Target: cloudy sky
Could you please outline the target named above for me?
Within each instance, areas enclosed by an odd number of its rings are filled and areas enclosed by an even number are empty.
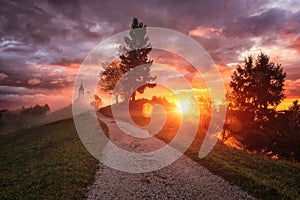
[[[91,50],[104,39],[122,31],[129,30],[132,17],[137,17],[149,26],[168,28],[178,31],[190,36],[204,47],[218,66],[224,78],[229,80],[234,66],[243,61],[244,57],[251,54],[256,55],[261,51],[266,52],[274,62],[280,62],[287,73],[286,88],[286,94],[288,98],[296,98],[300,96],[300,2],[296,0],[268,1],[251,0],[239,1],[228,0],[194,1],[103,1],[79,1],[73,0],[61,1],[57,0],[41,1],[10,1],[0,0],[0,7],[0,100],[0,109],[6,108],[13,109],[38,103],[42,104],[49,103],[52,110],[58,109],[71,103],[73,83],[78,69],[81,63]]]

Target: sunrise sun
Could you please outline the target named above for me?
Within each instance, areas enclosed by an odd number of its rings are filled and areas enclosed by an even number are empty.
[[[178,112],[183,113],[184,113],[188,112],[191,106],[190,102],[188,101],[181,101],[181,102],[177,104],[178,108]]]

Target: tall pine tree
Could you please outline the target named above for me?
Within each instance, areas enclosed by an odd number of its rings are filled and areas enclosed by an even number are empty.
[[[151,44],[147,35],[147,26],[140,21],[136,18],[132,19],[131,29],[129,35],[124,38],[125,45],[120,47],[120,55],[119,57],[121,61],[120,68],[124,74],[136,68],[133,76],[129,76],[125,78],[126,85],[124,82],[122,86],[123,88],[123,95],[126,100],[135,100],[136,92],[143,93],[146,88],[152,88],[156,86],[154,82],[156,77],[151,76],[150,70],[153,60],[149,59],[148,56],[152,49]],[[141,83],[143,86],[134,91],[134,86]]]

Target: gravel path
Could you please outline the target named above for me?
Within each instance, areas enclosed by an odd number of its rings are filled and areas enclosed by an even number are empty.
[[[254,198],[236,186],[231,185],[219,176],[214,175],[205,168],[201,166],[188,157],[183,154],[177,161],[162,169],[153,172],[133,174],[112,169],[100,163],[99,165],[99,169],[96,174],[94,183],[88,188],[88,199],[175,199],[254,199]],[[110,132],[110,140],[120,147],[135,152],[153,151],[166,144],[156,138],[147,140],[135,139],[121,132],[116,126],[114,121],[110,118],[99,115],[98,117],[108,125]],[[109,145],[104,148],[104,155],[108,158],[112,155]]]

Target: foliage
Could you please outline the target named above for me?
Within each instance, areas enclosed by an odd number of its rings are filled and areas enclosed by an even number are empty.
[[[18,128],[34,123],[41,120],[46,114],[50,112],[50,108],[48,104],[46,104],[42,106],[38,104],[37,105],[26,108],[24,106],[21,108],[17,110],[11,111],[6,109],[0,110],[0,131],[5,131],[13,129],[17,127]]]
[[[300,108],[298,101],[294,101],[292,106],[286,111],[280,112],[273,109],[284,99],[284,80],[286,76],[281,65],[272,63],[266,54],[260,53],[255,62],[250,55],[245,61],[244,67],[238,66],[232,77],[230,85],[233,91],[228,97],[232,103],[230,104],[223,132],[223,137],[227,131],[227,136],[234,136],[239,141],[243,144],[245,148],[252,151],[261,152],[282,157],[293,160],[300,161],[300,152],[299,148],[300,144]],[[234,124],[238,124],[235,122],[239,120],[240,128],[234,130]]]
[[[234,103],[237,108],[242,111],[249,111],[255,113],[256,117],[261,118],[265,117],[268,113],[268,108],[273,108],[279,104],[283,100],[284,96],[283,91],[284,82],[286,75],[281,65],[271,62],[269,57],[265,53],[260,53],[254,62],[252,55],[247,58],[246,57],[244,66],[238,66],[234,72],[232,76],[232,80],[230,83],[230,87],[232,88],[233,98]]]
[[[106,65],[100,75],[100,80],[99,85],[102,90],[107,91],[114,91],[114,95],[116,96],[116,102],[119,103],[119,96],[122,96],[126,101],[130,99],[135,100],[136,92],[143,93],[146,88],[152,88],[157,85],[153,81],[157,78],[152,76],[150,71],[153,60],[148,59],[148,55],[152,49],[151,44],[147,35],[146,36],[147,31],[146,26],[140,21],[136,18],[132,19],[131,29],[129,35],[124,38],[125,45],[120,47],[120,52],[119,59],[120,57],[120,62],[115,61],[110,64]],[[134,87],[139,84],[143,85],[136,90],[138,91],[134,91]],[[135,69],[135,73],[124,75],[134,69]],[[117,85],[118,81],[123,77],[121,83]]]
[[[300,111],[299,107],[298,100],[295,100],[289,110],[284,112],[285,113],[279,113],[274,121],[271,125],[275,129],[277,130],[274,135],[275,135],[274,139],[274,143],[272,151],[277,153],[284,157],[294,160],[300,161],[300,148],[299,150],[300,144]]]
[[[49,112],[50,112],[50,108],[48,104],[43,105],[45,106],[41,106],[38,104],[33,107],[26,108],[24,107],[21,108],[21,112],[19,112],[23,115],[31,115],[33,116],[44,115]]]
[[[289,107],[288,112],[290,112],[291,113],[293,118],[292,119],[292,124],[296,127],[300,127],[300,105],[298,100],[294,100],[296,101],[293,101],[293,105]]]
[[[116,86],[118,81],[120,80],[123,75],[123,71],[121,69],[118,62],[115,61],[105,66],[103,72],[100,74],[100,78],[99,85],[101,89],[107,92],[108,91],[112,92]],[[116,101],[119,102],[118,97],[122,90],[121,86],[120,88],[115,88]]]
[[[124,74],[132,70],[138,66],[136,73],[131,77],[124,78],[125,84],[123,84],[123,88],[122,92],[126,100],[131,96],[133,101],[135,99],[136,91],[132,91],[134,90],[133,86],[137,85],[137,83],[141,83],[144,85],[138,89],[138,93],[143,93],[146,88],[150,88],[155,87],[156,83],[153,83],[156,77],[151,76],[150,69],[151,69],[151,65],[153,61],[148,58],[148,54],[150,53],[152,49],[151,44],[147,35],[146,34],[147,32],[146,25],[144,24],[136,18],[132,20],[131,28],[129,36],[124,37],[125,45],[120,47],[120,58],[121,62],[120,64],[120,68]]]

